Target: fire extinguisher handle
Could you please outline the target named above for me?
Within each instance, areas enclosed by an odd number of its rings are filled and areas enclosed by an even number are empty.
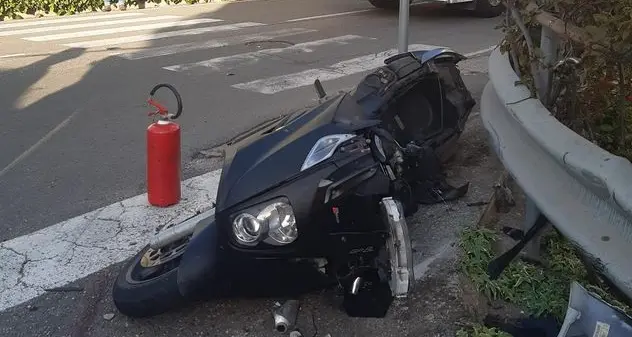
[[[178,118],[181,114],[183,108],[182,99],[179,93],[175,88],[173,85],[166,83],[160,83],[155,86],[150,92],[150,97],[152,96],[156,93],[158,89],[163,88],[163,87],[168,89],[173,93],[176,98],[177,102],[177,109],[176,113],[168,117],[173,120]]]

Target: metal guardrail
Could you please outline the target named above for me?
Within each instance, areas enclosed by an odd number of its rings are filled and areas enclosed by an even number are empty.
[[[626,295],[632,299],[632,164],[626,159],[613,155],[585,139],[559,122],[537,98],[533,98],[529,89],[521,84],[509,61],[509,56],[495,49],[489,57],[489,71],[490,81],[485,87],[481,101],[481,115],[493,147],[499,158],[528,198],[528,213],[542,212],[558,230],[586,253],[606,276]]]

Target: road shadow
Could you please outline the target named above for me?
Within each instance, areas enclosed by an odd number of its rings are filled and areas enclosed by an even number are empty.
[[[61,63],[77,58],[83,54],[84,49],[69,49],[61,52],[49,55],[33,63],[21,67],[0,71],[0,106],[2,106],[2,122],[0,122],[0,140],[4,146],[0,159],[0,182],[5,172],[9,170],[7,166],[20,156],[20,153],[28,148],[27,144],[20,141],[25,132],[40,133],[45,128],[54,125],[56,119],[65,117],[51,114],[32,114],[31,111],[44,111],[43,105],[38,106],[36,110],[26,111],[18,107],[20,101],[27,93],[43,89],[34,85],[39,81],[54,67]],[[28,127],[33,123],[40,124],[42,128],[33,129]]]

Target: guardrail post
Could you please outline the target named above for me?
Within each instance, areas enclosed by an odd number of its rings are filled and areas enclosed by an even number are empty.
[[[481,116],[494,150],[516,182],[532,200],[526,200],[526,209],[523,228],[533,228],[537,214],[545,214],[550,221],[546,226],[553,226],[586,256],[589,266],[597,263],[597,269],[608,281],[609,285],[622,293],[626,300],[632,299],[632,268],[629,268],[632,251],[632,203],[631,189],[632,163],[607,151],[561,123],[541,101],[533,97],[531,91],[524,85],[515,85],[521,79],[512,66],[509,56],[496,48],[489,57],[489,77],[491,83],[487,84],[481,98]],[[560,41],[570,39],[579,44],[589,45],[582,30],[545,12],[535,16],[539,23],[548,27],[560,35]],[[547,55],[548,62],[563,55],[561,44],[557,53],[537,51],[541,59],[538,66],[545,64],[542,55]],[[539,253],[539,241],[528,246],[531,256]],[[545,31],[539,50],[550,48],[545,46],[551,40]],[[574,66],[580,61],[570,55],[565,60],[563,65],[568,61]],[[528,259],[527,254],[520,254],[522,259]]]
[[[558,57],[559,37],[553,30],[546,26],[541,26],[541,38],[540,49],[542,53],[542,61],[543,65],[539,70],[541,75],[537,77],[543,82],[540,85],[540,90],[539,95],[544,105],[548,105],[548,94],[550,91],[552,80],[552,76],[553,72],[552,67],[556,62]]]
[[[535,224],[537,220],[542,214],[542,213],[537,206],[529,196],[525,195],[525,218],[523,224],[523,233],[527,233]],[[541,262],[541,255],[540,248],[542,235],[546,230],[541,230],[535,237],[526,244],[524,250],[524,256],[528,259],[532,261]],[[548,223],[544,228],[548,227]]]
[[[399,18],[398,41],[398,52],[403,53],[408,51],[408,33],[409,33],[408,29],[409,23],[409,6],[410,0],[400,0],[399,9]]]

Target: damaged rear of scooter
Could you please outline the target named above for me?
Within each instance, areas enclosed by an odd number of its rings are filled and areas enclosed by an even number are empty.
[[[463,82],[456,64],[466,57],[447,49],[407,52],[387,59],[384,65],[365,77],[353,90],[328,96],[317,80],[316,86],[320,99],[317,105],[268,122],[236,138],[228,144],[218,189],[215,208],[164,230],[122,268],[113,288],[114,303],[123,314],[137,317],[155,315],[177,307],[204,294],[215,297],[241,295],[292,297],[322,287],[335,286],[344,291],[344,306],[348,314],[355,316],[383,316],[393,298],[409,295],[414,282],[411,244],[405,217],[415,212],[419,205],[456,199],[467,193],[468,185],[454,187],[447,184],[441,171],[441,163],[454,153],[457,140],[475,103]],[[358,308],[376,308],[369,313]]]

